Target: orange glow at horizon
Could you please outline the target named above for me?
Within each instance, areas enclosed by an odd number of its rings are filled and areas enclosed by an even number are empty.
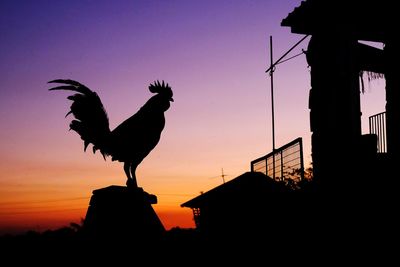
[[[72,163],[56,164],[49,168],[42,168],[46,164],[39,159],[22,164],[6,158],[0,165],[4,175],[0,183],[0,234],[23,232],[29,230],[43,231],[67,226],[71,223],[80,223],[85,217],[92,191],[99,188],[110,186],[111,184],[124,185],[125,179],[122,169],[122,163],[113,164],[109,161],[98,160],[94,162],[84,153],[77,152],[78,162]],[[160,188],[143,178],[139,180],[145,190],[156,195],[159,203],[152,206],[167,230],[174,227],[187,228],[194,228],[193,216],[190,209],[178,206],[196,195],[191,193],[185,186],[179,185],[179,176],[178,183],[169,189]],[[143,171],[139,171],[141,177],[146,177]],[[53,180],[47,179],[43,181],[43,177],[53,177]],[[157,181],[159,175],[153,175]],[[89,179],[81,179],[85,176]],[[94,176],[96,180],[89,178]]]
[[[71,223],[76,223],[81,224],[86,214],[90,198],[90,189],[87,187],[87,192],[77,195],[78,190],[73,188],[68,190],[68,186],[33,184],[25,186],[14,184],[15,185],[2,186],[0,190],[0,234],[9,233],[15,233],[30,230],[42,231],[67,226]],[[154,204],[153,208],[158,215],[166,230],[176,227],[185,228],[194,228],[192,212],[190,209],[177,206],[176,203],[182,203],[192,197],[186,194],[178,195],[165,193],[158,195],[158,204]]]
[[[0,234],[11,233],[18,233],[30,230],[41,231],[57,229],[61,227],[67,226],[71,223],[76,223],[81,224],[86,214],[89,199],[85,197],[73,199],[40,201],[14,202],[2,203],[0,206]],[[186,208],[181,208],[177,209],[173,207],[165,207],[155,204],[153,207],[166,230],[176,227],[185,228],[195,228],[191,209]]]

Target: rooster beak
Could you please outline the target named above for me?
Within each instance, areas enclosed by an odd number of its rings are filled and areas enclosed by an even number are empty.
[[[169,101],[174,102],[174,99],[172,98],[169,99],[171,100]]]

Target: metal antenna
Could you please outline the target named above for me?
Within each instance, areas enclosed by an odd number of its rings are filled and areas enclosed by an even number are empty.
[[[274,63],[273,60],[273,49],[272,36],[270,36],[270,67],[264,72],[269,73],[270,77],[271,100],[272,118],[272,134],[273,160],[272,164],[273,180],[275,180],[275,147],[275,124],[274,103],[274,87],[273,74],[275,70],[275,66],[288,60],[294,58],[294,57],[284,60],[283,60],[285,56],[286,56],[296,47],[310,35],[306,35],[295,44]],[[268,174],[268,166],[267,164],[266,168],[267,176]],[[306,51],[302,51],[303,54]],[[297,54],[296,57],[298,56]]]
[[[225,175],[223,169],[222,167],[222,172],[221,176],[224,184],[225,182],[225,181],[224,177],[228,175]]]
[[[271,99],[272,117],[272,138],[273,156],[273,160],[272,164],[273,172],[273,180],[275,180],[275,123],[274,104],[274,92],[273,75],[274,69],[273,56],[272,37],[271,35],[270,38],[270,66],[269,70],[270,78]]]
[[[223,168],[221,168],[221,175],[210,177],[208,178],[211,179],[212,179],[220,177],[222,178],[223,183],[225,183],[225,177],[228,176],[229,176],[229,174],[225,174]]]

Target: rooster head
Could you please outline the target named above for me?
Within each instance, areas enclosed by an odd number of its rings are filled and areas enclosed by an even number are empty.
[[[168,98],[168,100],[172,102],[174,101],[172,97],[173,97],[173,93],[170,86],[169,86],[167,82],[166,84],[163,80],[161,84],[158,80],[151,84],[150,83],[149,88],[150,92],[155,93],[157,93],[167,98]]]

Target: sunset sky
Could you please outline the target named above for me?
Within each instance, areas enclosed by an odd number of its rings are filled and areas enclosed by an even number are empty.
[[[280,26],[280,21],[302,1],[296,0],[213,0],[189,1],[179,0],[163,1],[137,0],[99,1],[1,0],[0,8],[0,233],[29,229],[42,230],[64,226],[83,219],[93,190],[112,185],[125,185],[126,178],[121,163],[103,160],[102,155],[83,151],[83,143],[75,132],[68,132],[71,117],[63,118],[69,109],[68,92],[48,91],[47,81],[59,78],[67,78],[79,81],[98,93],[109,115],[111,129],[136,112],[152,95],[147,88],[155,79],[164,80],[171,85],[175,100],[166,114],[166,125],[159,143],[137,169],[138,183],[144,190],[158,196],[158,204],[153,206],[165,227],[194,227],[191,210],[179,206],[184,202],[222,183],[221,168],[227,175],[224,180],[230,180],[249,170],[251,161],[272,151],[270,80],[265,72],[269,64],[269,36],[273,35],[275,60],[304,36],[290,33],[290,29]],[[298,137],[303,137],[305,164],[311,161],[308,100],[310,85],[310,75],[304,55],[277,66],[274,77],[276,146],[281,146]],[[384,111],[384,79],[366,85],[366,93],[361,96],[363,116],[363,128],[366,133],[368,116]],[[308,38],[288,56],[307,49]]]

